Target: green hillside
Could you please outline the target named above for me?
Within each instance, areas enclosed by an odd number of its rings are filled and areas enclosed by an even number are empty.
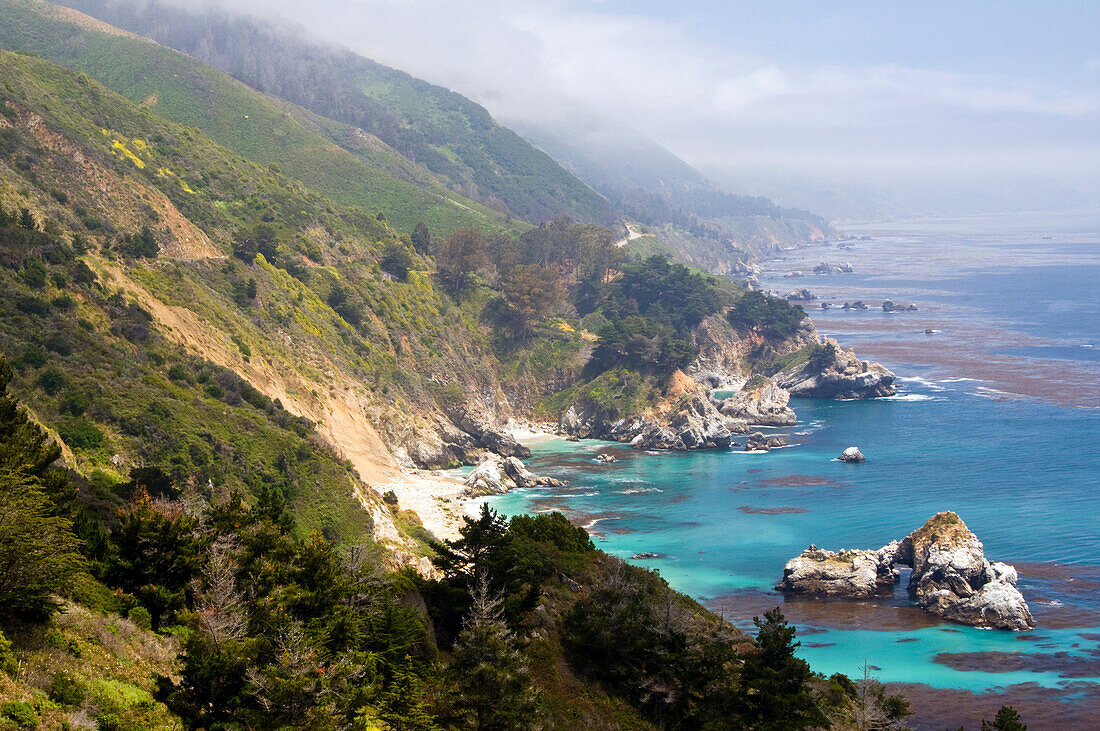
[[[0,48],[34,54],[85,73],[130,99],[175,122],[202,130],[212,139],[254,162],[277,165],[283,171],[337,202],[384,214],[401,231],[410,231],[417,221],[424,220],[434,231],[447,232],[464,226],[501,227],[504,217],[453,192],[377,139],[345,125],[323,120],[291,104],[262,95],[212,67],[157,44],[116,31],[72,11],[37,0],[1,0],[0,7]]]
[[[307,41],[297,34],[254,19],[213,11],[201,13],[168,4],[75,0],[65,4],[208,62],[259,90],[290,101],[326,117],[357,126],[379,137],[394,149],[448,181],[452,189],[533,224],[565,213],[581,220],[609,222],[613,215],[608,202],[546,155],[511,130],[496,123],[483,107],[456,93],[346,51]]]

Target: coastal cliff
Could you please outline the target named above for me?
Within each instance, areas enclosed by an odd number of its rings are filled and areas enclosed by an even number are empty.
[[[825,551],[812,545],[785,565],[783,577],[775,588],[789,595],[859,599],[890,595],[900,576],[896,566],[912,567],[907,591],[921,609],[947,620],[976,627],[1013,630],[1034,629],[1035,623],[1026,602],[1016,586],[1017,572],[1011,565],[986,560],[982,544],[954,512],[941,512],[900,541],[893,541],[877,550],[859,550]]]

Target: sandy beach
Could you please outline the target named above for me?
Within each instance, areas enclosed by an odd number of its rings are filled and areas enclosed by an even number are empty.
[[[452,540],[459,537],[458,530],[466,516],[477,517],[483,499],[466,495],[462,472],[458,469],[443,470],[404,470],[399,477],[375,487],[381,494],[391,490],[397,495],[399,507],[403,510],[412,510],[418,514],[424,527],[441,540]],[[553,433],[553,424],[509,424],[508,430],[517,441],[528,446],[538,442],[565,438]]]

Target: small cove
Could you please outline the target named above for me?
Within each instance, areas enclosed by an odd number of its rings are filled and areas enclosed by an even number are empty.
[[[590,529],[599,548],[627,559],[644,551],[661,557],[636,560],[744,628],[753,616],[779,604],[800,629],[801,653],[818,672],[860,675],[865,662],[877,679],[978,692],[1029,683],[1073,697],[1081,682],[1100,683],[1100,533],[1093,528],[1100,511],[1100,367],[1091,345],[1099,342],[1100,237],[1073,218],[1059,234],[1056,218],[1042,223],[1056,233],[1050,242],[1015,219],[878,230],[852,250],[800,250],[766,266],[765,288],[808,287],[824,300],[863,299],[875,307],[883,297],[918,304],[916,313],[807,309],[822,331],[900,374],[902,389],[897,397],[869,402],[792,401],[799,424],[771,432],[785,435],[792,446],[768,452],[641,453],[619,444],[553,441],[538,443],[529,464],[534,471],[570,480],[567,489],[519,490],[492,500],[505,513],[560,510]],[[785,601],[771,590],[785,562],[811,543],[831,549],[880,546],[909,533],[935,512],[954,509],[984,543],[987,557],[1018,564],[1022,590],[1039,624],[1033,633],[992,632],[941,623],[910,607],[902,586],[894,599],[869,606]],[[854,262],[856,274],[782,279],[785,269],[810,269],[820,259]],[[846,446],[855,444],[867,455],[867,463],[852,466],[834,460]],[[615,453],[615,464],[594,462],[599,452]],[[1030,385],[1041,380],[1052,393],[1039,393]]]

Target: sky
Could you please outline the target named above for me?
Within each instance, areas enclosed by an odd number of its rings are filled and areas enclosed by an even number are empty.
[[[578,110],[626,122],[706,172],[776,170],[813,177],[831,174],[871,180],[1039,175],[1070,185],[1100,200],[1100,1],[845,1],[841,2],[592,0],[265,0],[262,5],[366,56],[463,93],[481,103],[501,120],[551,120]]]

